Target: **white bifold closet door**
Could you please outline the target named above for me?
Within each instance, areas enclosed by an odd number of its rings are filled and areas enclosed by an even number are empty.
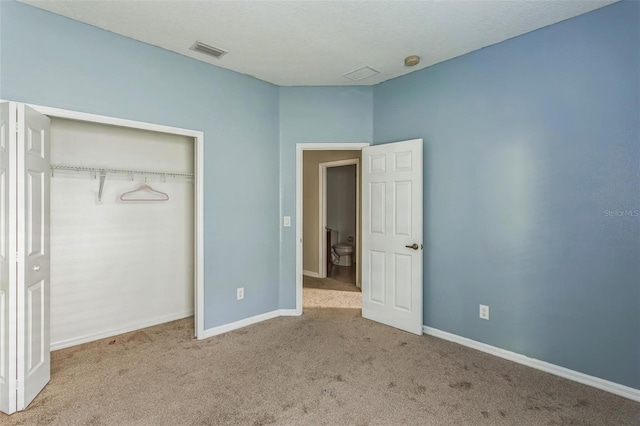
[[[49,195],[50,173],[49,119],[24,105],[12,103],[0,103],[0,410],[8,414],[24,409],[46,385],[50,378],[50,359],[49,308],[50,304]]]

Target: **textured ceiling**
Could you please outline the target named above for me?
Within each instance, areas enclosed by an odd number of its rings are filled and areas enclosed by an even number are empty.
[[[618,0],[530,0],[358,1],[205,1],[179,0],[165,1],[65,0],[21,0],[28,4],[221,67],[253,76],[278,85],[372,85],[464,54],[613,3]],[[230,52],[219,59],[211,58],[189,49],[197,39]],[[342,75],[365,66],[378,70],[379,74],[355,82]],[[417,66],[410,68],[404,66],[404,57],[415,54],[420,55],[423,61]]]

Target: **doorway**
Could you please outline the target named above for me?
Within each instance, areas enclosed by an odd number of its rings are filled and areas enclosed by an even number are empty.
[[[359,167],[361,150],[308,150],[303,155],[303,281],[304,307],[333,307],[361,309],[360,289],[358,284],[360,261],[357,254],[359,243]]]
[[[318,192],[319,214],[319,278],[338,277],[340,281],[352,282],[357,288],[361,288],[360,249],[361,244],[360,229],[360,161],[361,151],[354,151],[354,158],[320,163],[319,168],[319,188]],[[337,244],[345,245],[354,249],[350,256],[338,257],[333,247]],[[353,152],[345,150],[344,154]]]
[[[423,252],[423,139],[403,141],[370,146],[366,144],[296,144],[296,314],[301,315],[303,311],[303,234],[303,165],[304,151],[354,150],[361,149],[362,167],[361,176],[362,180],[361,223],[362,242],[360,252],[362,272],[362,317],[420,335],[423,327],[423,282],[422,278]]]
[[[326,223],[326,217],[321,200],[324,191],[323,182],[323,170],[319,164],[324,163],[357,159],[358,164],[362,148],[369,144],[343,143],[330,143],[326,144],[297,144],[296,175],[296,240],[298,244],[296,252],[296,310],[298,314],[302,314],[303,308],[303,289],[304,275],[317,278],[326,278],[326,266],[329,254],[327,248],[326,231],[324,227]],[[305,167],[305,153],[310,154],[316,158]],[[305,197],[311,207],[304,209]],[[355,259],[356,268],[359,268],[360,263],[359,259]],[[310,184],[305,192],[306,184]]]

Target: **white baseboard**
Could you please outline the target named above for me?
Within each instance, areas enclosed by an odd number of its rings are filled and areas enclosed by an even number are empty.
[[[151,319],[147,319],[130,323],[124,326],[99,332],[51,343],[50,350],[53,351],[62,349],[82,344],[125,333],[177,320],[185,318],[194,315],[193,309],[191,310],[164,316],[155,317]]]
[[[228,332],[254,324],[281,316],[295,316],[299,315],[295,309],[279,309],[251,317],[231,323],[219,326],[204,330],[203,336],[200,340],[204,339]]]
[[[279,312],[280,312],[280,316],[299,316],[303,313],[301,312],[299,312],[295,309],[280,309]]]
[[[311,271],[303,270],[303,275],[304,275],[316,278],[321,278],[319,273]]]
[[[431,327],[423,326],[424,333],[428,335],[446,340],[502,358],[524,365],[552,374],[596,388],[630,399],[636,401],[640,401],[640,390],[575,371],[553,364],[483,343],[457,335],[439,330]]]

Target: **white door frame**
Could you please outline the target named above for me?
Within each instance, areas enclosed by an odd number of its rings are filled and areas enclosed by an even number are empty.
[[[204,171],[203,160],[204,132],[200,131],[179,128],[111,117],[37,105],[26,104],[40,113],[50,117],[76,120],[122,127],[152,131],[189,137],[194,139],[194,248],[195,252],[194,267],[194,299],[195,335],[196,339],[204,339],[204,276],[203,205],[204,196],[203,185],[204,180],[203,175]]]
[[[319,274],[320,278],[326,278],[327,272],[327,260],[326,256],[327,236],[326,230],[327,220],[327,169],[337,167],[352,165],[356,165],[356,197],[354,201],[356,205],[356,232],[354,244],[354,254],[359,260],[360,244],[360,205],[359,201],[360,195],[360,158],[354,158],[352,159],[341,160],[319,163],[319,255]],[[359,271],[360,265],[358,260],[356,270],[356,286],[360,288],[360,275]]]
[[[303,311],[302,307],[303,287],[303,271],[302,267],[303,239],[302,221],[303,221],[302,205],[303,187],[303,152],[306,150],[325,150],[329,151],[334,150],[361,150],[362,148],[371,145],[368,143],[296,143],[296,213],[295,217],[296,229],[296,315],[301,315]]]

